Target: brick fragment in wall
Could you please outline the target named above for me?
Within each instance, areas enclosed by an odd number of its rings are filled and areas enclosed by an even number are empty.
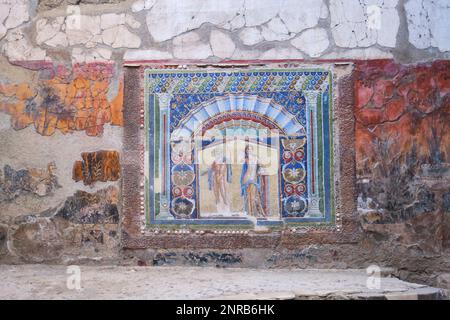
[[[98,181],[104,182],[109,181],[117,181],[120,177],[120,166],[119,153],[116,151],[103,151],[89,152],[85,152],[81,154],[83,161],[75,161],[73,168],[73,179],[77,182],[82,180],[85,185],[91,185]]]
[[[4,165],[3,172],[0,172],[0,202],[5,201],[12,201],[17,197],[24,194],[33,194],[42,197],[49,195],[56,189],[61,187],[58,182],[56,175],[55,176],[56,167],[55,163],[51,162],[47,166],[46,168],[29,168],[16,170],[9,165]]]
[[[119,192],[117,187],[111,186],[94,193],[90,193],[83,191],[78,191],[72,196],[67,199],[63,205],[57,212],[55,216],[62,218],[76,224],[118,224],[119,220],[118,202],[119,200]]]
[[[85,131],[88,136],[102,136],[104,125],[108,123],[119,126],[123,125],[122,107],[123,103],[123,83],[120,83],[116,97],[109,101],[108,94],[112,86],[114,75],[114,65],[110,63],[89,63],[87,64],[74,64],[70,70],[63,66],[54,66],[50,67],[45,63],[40,70],[40,80],[33,86],[27,83],[13,84],[0,84],[0,111],[11,115],[11,124],[14,129],[21,130],[33,124],[37,133],[46,136],[53,135],[57,129],[64,134],[76,131]]]

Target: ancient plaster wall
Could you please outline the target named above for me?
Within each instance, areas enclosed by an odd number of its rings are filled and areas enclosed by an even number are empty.
[[[0,261],[9,262],[120,261],[122,256],[148,264],[217,262],[234,265],[365,266],[373,262],[433,275],[449,269],[450,209],[449,171],[450,141],[448,132],[450,35],[448,17],[450,13],[450,1],[402,0],[282,0],[226,0],[0,0]],[[157,60],[161,63],[182,64],[191,61],[214,64],[232,60],[281,60],[300,59],[304,63],[347,60],[354,64],[353,80],[357,184],[358,224],[363,232],[360,240],[336,244],[292,244],[284,248],[196,250],[182,252],[175,250],[121,251],[122,187],[124,168],[134,165],[129,158],[135,156],[123,142],[125,134],[123,124],[133,116],[124,114],[124,67]]]

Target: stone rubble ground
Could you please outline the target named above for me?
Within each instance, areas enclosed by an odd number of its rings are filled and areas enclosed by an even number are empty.
[[[74,273],[68,273],[67,266],[55,265],[0,265],[0,299],[133,299],[162,299],[166,300],[197,299],[249,299],[253,300],[276,299],[404,299],[412,300],[423,299],[446,299],[445,291],[423,285],[405,282],[393,277],[384,277],[380,279],[380,289],[368,289],[366,284],[368,279],[365,270],[340,270],[330,269],[324,270],[302,269],[257,269],[189,267],[135,267],[113,266],[81,266],[81,290],[68,290],[67,285],[68,278]]]

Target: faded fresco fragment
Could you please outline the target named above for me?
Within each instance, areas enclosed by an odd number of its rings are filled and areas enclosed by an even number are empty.
[[[61,258],[65,254],[72,254],[80,256],[95,254],[102,250],[103,258],[110,254],[115,255],[118,243],[118,231],[119,211],[118,207],[119,197],[119,191],[117,187],[111,186],[93,193],[78,191],[72,196],[68,197],[58,208],[52,208],[38,214],[20,216],[15,221],[17,227],[9,229],[10,237],[9,247],[22,262],[33,262],[54,261]],[[0,225],[0,255],[2,250],[2,236],[6,236]]]
[[[0,171],[0,201],[10,201],[22,194],[34,194],[42,197],[51,194],[55,189],[60,187],[56,175],[55,176],[56,165],[52,162],[47,165],[47,168],[33,168],[16,170],[8,165],[5,164],[2,175]]]
[[[57,212],[55,216],[60,217],[73,223],[78,224],[117,224],[119,220],[118,201],[119,203],[119,192],[117,187],[111,186],[94,193],[90,193],[82,191],[78,191],[72,196],[67,199],[62,207]]]
[[[432,182],[442,179],[446,180],[450,178],[450,104],[450,61],[438,61],[433,63],[414,66],[399,65],[391,60],[359,62],[357,68],[355,112],[356,122],[356,153],[360,195],[358,202],[360,210],[365,213],[365,219],[369,222],[395,222],[411,218],[422,213],[435,211],[436,207],[435,195],[432,189]]]
[[[82,180],[85,185],[91,185],[98,181],[106,182],[107,181],[117,181],[120,177],[120,168],[119,153],[116,151],[98,151],[96,152],[86,152],[81,155],[83,161],[76,161],[73,168],[73,179],[77,182]]]
[[[102,136],[104,124],[123,125],[122,115],[123,85],[120,84],[117,96],[110,101],[108,95],[114,74],[114,65],[109,63],[74,64],[71,71],[63,66],[50,66],[46,64],[41,66],[40,73],[41,79],[35,88],[27,84],[0,84],[0,111],[11,115],[12,127],[17,130],[33,125],[37,133],[46,136],[51,136],[57,129],[64,134],[75,131],[85,131],[88,136]]]

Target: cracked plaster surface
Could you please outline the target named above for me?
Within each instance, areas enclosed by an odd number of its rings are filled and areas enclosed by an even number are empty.
[[[36,42],[39,44],[45,44],[52,47],[65,47],[68,45],[83,45],[88,48],[92,48],[99,44],[104,44],[116,48],[139,48],[141,44],[141,40],[139,36],[129,31],[129,28],[136,29],[140,27],[140,23],[130,14],[124,14],[109,13],[98,16],[81,15],[79,16],[58,17],[52,21],[45,19],[41,19],[37,21],[37,31]]]
[[[245,27],[253,27],[268,23],[265,31],[270,30],[274,33],[265,35],[269,38],[277,34],[284,35],[298,32],[316,26],[320,18],[328,16],[326,7],[322,1],[312,0],[303,1],[301,7],[296,0],[273,1],[269,0],[234,0],[219,2],[212,0],[188,0],[184,1],[172,0],[158,1],[152,5],[147,14],[146,20],[149,32],[156,42],[166,41],[182,33],[198,28],[205,23],[210,23],[224,29],[233,30]]]
[[[28,6],[30,1],[24,0],[0,0],[0,39],[2,39],[6,34],[8,30],[16,27],[29,20],[29,10]]]
[[[450,12],[450,1],[444,0],[429,1],[419,0],[409,0],[405,5],[405,9],[408,22],[409,40],[416,48],[423,49],[430,47],[437,47],[441,51],[450,51],[450,34],[449,30],[450,26],[449,20]]]
[[[387,47],[396,47],[396,38],[400,23],[399,15],[396,8],[397,0],[330,0],[331,28],[334,40],[337,46],[346,48],[367,47],[377,44]]]
[[[369,59],[394,57],[391,50],[407,41],[419,50],[436,47],[443,53],[450,51],[450,34],[448,28],[449,0],[426,1],[422,0],[358,0],[302,1],[300,6],[298,0],[234,0],[219,2],[212,0],[140,0],[123,3],[104,12],[98,10],[102,5],[83,5],[82,15],[54,16],[61,13],[39,15],[32,19],[31,3],[23,0],[0,0],[0,38],[2,42],[2,53],[11,61],[52,60],[56,52],[68,51],[73,62],[88,62],[111,61],[113,56],[132,60],[183,59],[208,59],[214,57],[221,59],[262,59],[266,57],[282,59],[310,57],[309,58]],[[128,50],[124,53],[114,54],[123,48]],[[398,33],[406,28],[408,33]],[[399,9],[402,4],[405,10]]]

